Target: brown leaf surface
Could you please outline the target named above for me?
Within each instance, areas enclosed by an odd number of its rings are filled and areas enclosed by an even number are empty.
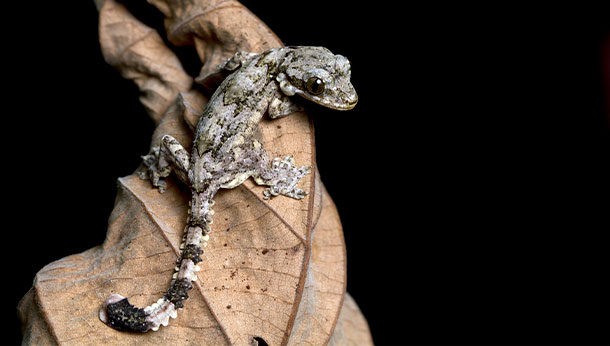
[[[119,179],[119,188],[104,244],[79,254],[67,257],[45,266],[36,276],[33,287],[19,305],[24,331],[24,344],[151,344],[252,345],[254,337],[261,337],[270,345],[372,344],[366,321],[351,298],[345,295],[345,247],[340,220],[333,202],[315,172],[302,180],[301,187],[310,193],[302,200],[278,197],[265,202],[262,198],[263,189],[249,180],[233,190],[222,190],[217,194],[213,230],[195,286],[185,307],[169,325],[156,332],[137,334],[117,332],[98,320],[98,311],[105,298],[112,293],[121,293],[137,306],[145,306],[157,300],[168,288],[185,222],[190,192],[175,179],[170,179],[167,193],[161,194],[147,182],[132,176]],[[192,129],[207,101],[203,94],[192,88],[190,77],[183,71],[179,61],[156,33],[129,14],[125,8],[112,0],[98,0],[97,4],[100,11],[100,41],[106,60],[139,86],[145,94],[141,99],[158,126],[153,135],[152,146],[165,134],[171,134],[187,148],[192,144]],[[166,25],[170,41],[179,44],[194,44],[204,64],[202,74],[238,50],[260,51],[281,44],[276,36],[253,15],[236,1],[170,1],[148,0],[166,15]],[[298,164],[316,166],[312,124],[303,112],[282,119],[261,121],[257,135],[271,156],[293,155]]]
[[[330,346],[342,346],[346,345],[353,346],[362,346],[373,345],[372,337],[366,320],[362,314],[353,298],[346,292],[345,295],[345,299],[333,334],[328,344]]]
[[[164,43],[162,39],[154,29],[147,27],[130,14],[124,6],[113,1],[106,1],[100,10],[99,23],[99,35],[103,56],[107,63],[117,68],[124,78],[132,80],[139,88],[142,93],[140,100],[146,109],[150,117],[157,123],[170,105],[174,103],[179,92],[191,90],[192,78],[184,71],[178,58]]]
[[[253,14],[237,1],[229,0],[147,0],[165,15],[165,26],[169,41],[178,46],[187,45],[194,45],[203,64],[200,76],[205,76],[217,66],[239,50],[254,52],[259,52],[282,45],[279,38]]]
[[[301,241],[277,215],[271,215],[266,205],[246,187],[239,187],[228,193],[219,193],[216,228],[188,305],[168,327],[144,334],[121,333],[107,327],[99,321],[97,315],[100,303],[109,293],[122,292],[136,304],[143,306],[157,299],[167,288],[178,251],[188,200],[188,192],[173,184],[162,196],[147,183],[134,176],[119,179],[119,190],[115,207],[110,217],[107,237],[103,245],[49,264],[37,274],[33,287],[19,307],[32,344],[50,343],[67,344],[121,344],[133,342],[156,344],[160,343],[218,345],[226,344],[247,345],[254,336],[262,337],[271,345],[282,344],[290,322],[290,314],[299,293],[297,288],[303,279],[304,254],[307,250]],[[337,312],[335,308],[341,308],[345,276],[344,248],[340,227],[333,228],[338,220],[331,201],[324,192],[317,205],[318,218],[311,247],[312,257],[303,294],[288,343],[293,344],[309,343],[317,345],[326,343],[332,332]],[[348,316],[359,315],[358,311],[351,308]],[[366,322],[359,328],[366,330]]]

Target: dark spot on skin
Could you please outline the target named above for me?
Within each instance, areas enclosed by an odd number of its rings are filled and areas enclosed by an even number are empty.
[[[226,307],[227,309],[231,309],[231,305],[227,305]]]
[[[281,125],[277,125],[277,129],[281,129],[282,128]]]
[[[227,247],[229,245],[226,243],[222,246]]]
[[[262,252],[263,255],[267,254],[269,251],[268,249],[263,249]]]
[[[249,291],[250,287],[249,285],[248,285],[246,285],[246,289],[248,289]]]

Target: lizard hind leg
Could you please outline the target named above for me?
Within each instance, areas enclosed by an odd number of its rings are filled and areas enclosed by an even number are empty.
[[[150,179],[153,186],[157,187],[160,193],[164,192],[167,186],[166,182],[161,179],[169,176],[172,169],[180,179],[185,182],[187,181],[187,173],[189,165],[190,157],[188,153],[180,143],[176,139],[169,135],[165,135],[161,140],[159,147],[153,148],[149,154],[142,157],[146,169],[140,172],[139,176],[143,179]]]

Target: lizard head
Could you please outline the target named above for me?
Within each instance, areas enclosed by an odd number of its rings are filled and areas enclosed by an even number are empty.
[[[350,81],[351,73],[351,67],[349,61],[341,55],[335,55],[325,48],[321,47],[289,47],[289,51],[280,67],[277,80],[283,93],[289,96],[297,95],[323,106],[339,110],[350,110],[356,105],[358,98],[355,90]]]

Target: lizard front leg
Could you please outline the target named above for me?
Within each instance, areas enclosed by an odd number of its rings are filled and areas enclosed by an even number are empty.
[[[301,179],[310,172],[311,166],[305,166],[299,167],[295,166],[295,162],[293,156],[288,156],[283,159],[277,157],[272,160],[270,165],[259,170],[253,176],[256,183],[260,185],[268,185],[264,192],[264,199],[268,199],[275,196],[282,195],[297,199],[301,199],[308,193],[303,190],[296,187]]]
[[[188,153],[180,143],[176,139],[169,135],[165,135],[161,140],[159,147],[155,147],[148,155],[143,156],[143,162],[146,167],[145,171],[140,172],[139,176],[143,179],[150,179],[153,186],[157,187],[160,193],[164,192],[167,186],[166,182],[161,179],[169,176],[172,170],[174,171],[181,181],[188,182],[187,173],[189,165],[190,157]]]
[[[232,177],[221,185],[222,188],[233,188],[239,185],[249,177],[252,176],[257,184],[270,186],[264,192],[264,198],[268,199],[275,196],[282,195],[297,199],[302,199],[307,193],[303,190],[296,187],[301,179],[310,172],[311,166],[296,167],[292,156],[288,156],[282,159],[278,157],[269,162],[268,156],[261,143],[253,139],[243,145],[236,148],[233,153],[234,157],[233,162],[241,163],[236,167],[231,167],[227,176]]]

